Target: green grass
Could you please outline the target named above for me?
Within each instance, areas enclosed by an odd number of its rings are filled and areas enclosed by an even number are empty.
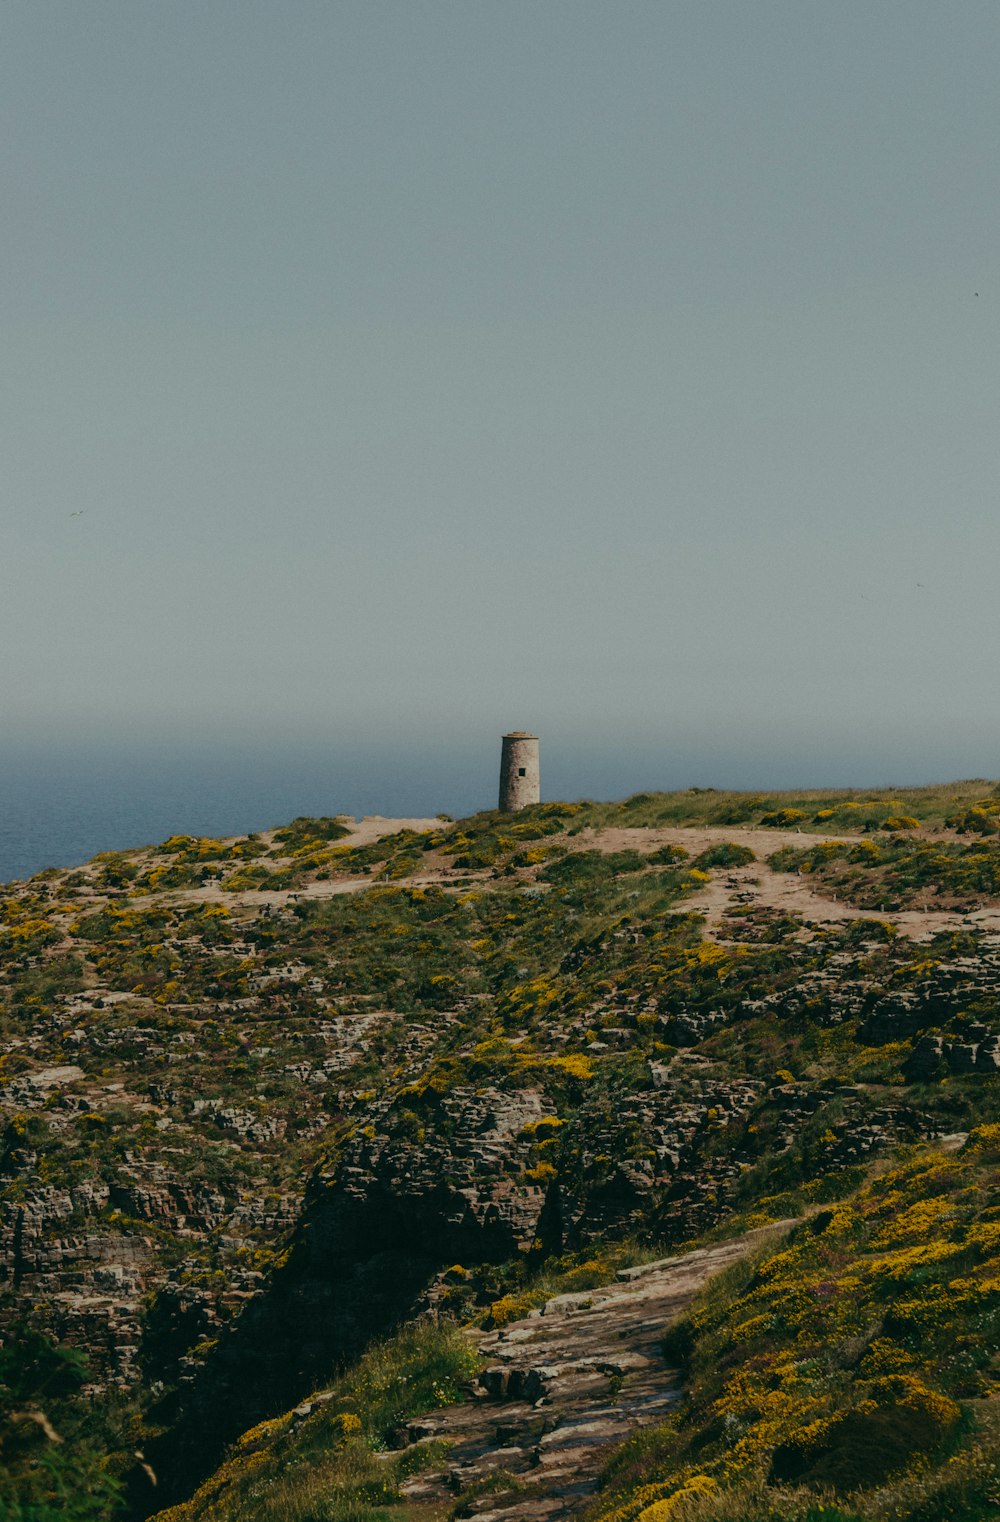
[[[0,1522],[107,1522],[120,1513],[123,1496],[107,1457],[106,1447],[121,1437],[109,1423],[110,1410],[97,1401],[75,1401],[89,1374],[80,1352],[60,1345],[22,1322],[8,1321],[0,1348]]]
[[[834,1516],[903,1522],[978,1521],[1000,1515],[997,1457],[1000,1405],[995,1393],[1000,1332],[1000,1126],[975,1131],[960,1157],[918,1150],[894,1168],[881,1168],[848,1200],[811,1215],[776,1249],[772,1243],[711,1282],[692,1312],[668,1331],[664,1353],[686,1370],[688,1402],[670,1422],[641,1432],[617,1453],[605,1470],[602,1496],[588,1514],[605,1522],[749,1522],[797,1522]]]
[[[759,1079],[762,1097],[743,1119],[704,1124],[684,1159],[689,1171],[738,1160],[731,1195],[719,1197],[720,1233],[839,1197],[857,1180],[836,1157],[835,1128],[901,1101],[917,1105],[930,1131],[965,1129],[1000,1112],[1000,1085],[982,1074],[915,1089],[905,1083],[906,1042],[873,1049],[860,1042],[858,1020],[827,1025],[823,994],[799,1008],[795,989],[813,971],[867,982],[872,992],[915,984],[926,960],[977,954],[971,937],[915,949],[889,927],[869,921],[824,930],[797,944],[794,918],[753,926],[760,939],[725,947],[702,940],[703,921],[687,907],[704,874],[752,861],[741,826],[812,830],[851,837],[828,851],[779,851],[775,866],[810,871],[826,886],[873,907],[899,902],[971,903],[1000,889],[1000,846],[992,842],[991,782],[888,793],[642,794],[621,803],[543,804],[512,817],[489,813],[352,850],[337,819],[296,820],[268,846],[252,837],[230,843],[179,837],[147,852],[105,854],[93,868],[113,899],[101,910],[71,898],[68,874],[40,874],[0,914],[0,1026],[10,1038],[5,1075],[12,1082],[45,1063],[81,1062],[91,1113],[41,1099],[27,1118],[10,1105],[0,1124],[0,1163],[10,1204],[90,1178],[118,1182],[137,1157],[181,1180],[212,1182],[232,1202],[246,1192],[297,1193],[323,1153],[371,1122],[395,1142],[448,1141],[449,1102],[459,1086],[541,1090],[563,1123],[524,1146],[524,1182],[559,1188],[584,1205],[610,1183],[621,1160],[648,1155],[648,1126],[630,1118],[630,1103],[653,1089],[649,1062],[676,1063],[669,1080],[680,1106],[697,1098],[697,1077]],[[246,1515],[370,1517],[392,1504],[398,1460],[379,1457],[378,1422],[358,1435],[337,1427],[316,1415],[317,1453],[339,1453],[336,1485],[301,1443],[312,1420],[263,1434],[264,1447],[290,1456],[273,1496],[247,1492]],[[598,1284],[611,1269],[604,1248],[565,1258],[563,1239],[543,1238],[523,1261],[477,1267],[467,1292],[455,1285],[453,1312],[471,1315],[493,1301],[496,1321],[563,1288]],[[189,905],[168,895],[218,866],[233,882],[304,882],[317,875],[364,874],[370,891],[293,903],[269,919],[238,903]],[[160,1267],[183,1265],[184,1283],[208,1286],[220,1306],[235,1261],[222,1233],[196,1241],[118,1210],[71,1223],[73,1230],[155,1237]],[[303,1080],[297,1070],[324,1062],[336,1045],[323,1023],[385,1011],[357,1063],[328,1086]],[[585,829],[713,825],[728,838],[696,856],[634,836],[613,852],[599,852]],[[204,1094],[287,1127],[277,1141],[256,1146],[222,1136],[191,1102]],[[793,1081],[823,1101],[786,1146],[782,1107],[767,1089]],[[663,1252],[675,1205],[658,1182],[643,1218],[623,1227],[648,1236],[647,1250]],[[669,1024],[678,1013],[724,1015],[688,1060]],[[277,1243],[271,1227],[249,1230],[238,1260],[267,1269]],[[458,868],[445,887],[416,888],[399,880],[429,863]],[[68,1015],[64,997],[86,987],[128,996]],[[190,1341],[171,1322],[170,1357],[148,1373],[169,1383]],[[255,1452],[237,1449],[233,1498],[253,1480]],[[258,978],[291,962],[303,975],[258,989]],[[876,831],[896,816],[919,824],[890,836]],[[963,839],[928,839],[949,818]],[[603,1126],[612,1140],[592,1148],[587,1135]],[[837,1090],[847,1082],[863,1089],[848,1103]],[[426,1045],[407,1047],[415,1026],[426,1032]],[[765,1015],[747,1012],[762,997],[770,1001]]]
[[[881,826],[887,817],[895,815],[913,816],[926,828],[941,828],[948,819],[986,799],[995,799],[996,782],[979,779],[911,788],[881,788],[872,790],[812,789],[757,793],[695,788],[675,793],[640,793],[620,803],[582,803],[569,826],[571,833],[582,828],[761,825],[766,820],[780,827],[783,821],[767,818],[791,809],[801,817],[789,819],[786,825],[832,833],[859,833]]]
[[[539,804],[510,815],[490,810],[418,835],[408,830],[353,850],[348,844],[323,854],[324,875],[368,873],[390,879],[419,871],[424,862],[435,861],[472,872],[508,873],[561,853],[582,832],[616,828],[743,827],[810,830],[826,834],[859,835],[886,828],[940,830],[947,827],[993,834],[1000,826],[1000,793],[993,781],[976,780],[911,788],[863,790],[799,790],[758,793],[695,788],[677,792],[645,792],[612,804],[591,801]],[[305,880],[306,869],[318,863],[303,856],[298,876]]]
[[[413,1325],[370,1349],[356,1365],[333,1383],[314,1412],[300,1419],[292,1412],[258,1425],[239,1439],[218,1471],[189,1501],[158,1514],[159,1522],[378,1522],[400,1499],[399,1486],[408,1475],[444,1459],[446,1450],[439,1444],[393,1451],[386,1448],[397,1428],[408,1419],[457,1401],[482,1362],[469,1339],[448,1323]]]
[[[768,859],[773,870],[806,874],[828,892],[833,890],[856,907],[893,910],[917,904],[956,908],[971,907],[1000,896],[1000,845],[984,841],[972,843],[931,841],[882,835],[852,843],[829,841],[800,850],[790,847],[781,848]]]

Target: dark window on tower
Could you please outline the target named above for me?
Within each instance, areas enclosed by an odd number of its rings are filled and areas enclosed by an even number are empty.
[[[522,767],[518,769],[518,776],[523,778],[526,774],[526,769]]]

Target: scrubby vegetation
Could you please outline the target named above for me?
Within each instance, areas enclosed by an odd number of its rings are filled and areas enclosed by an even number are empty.
[[[1000,895],[1000,847],[985,842],[966,845],[948,841],[929,842],[889,835],[852,842],[826,841],[801,850],[786,846],[769,857],[769,864],[776,870],[811,874],[826,890],[834,890],[857,907],[893,910],[932,903],[936,906],[970,908]]]
[[[875,1177],[843,1202],[808,1216],[777,1251],[768,1250],[715,1281],[691,1316],[667,1330],[667,1349],[687,1368],[689,1396],[672,1423],[643,1432],[608,1464],[601,1502],[592,1512],[607,1522],[655,1522],[659,1518],[796,1518],[833,1516],[981,1522],[1000,1513],[995,1396],[1000,1346],[1000,1126],[974,1129],[960,1156],[921,1153]]]
[[[480,1364],[473,1348],[452,1326],[423,1324],[371,1348],[351,1371],[293,1411],[244,1433],[220,1468],[193,1502],[160,1513],[160,1522],[232,1522],[251,1517],[262,1522],[311,1522],[319,1516],[330,1522],[379,1522],[399,1499],[399,1481],[444,1457],[439,1446],[389,1452],[386,1446],[405,1419],[457,1400]]]
[[[558,1292],[602,1285],[627,1261],[725,1238],[774,1219],[803,1218],[785,1247],[735,1271],[669,1340],[689,1370],[689,1400],[675,1422],[645,1433],[610,1467],[596,1513],[624,1522],[725,1516],[967,1522],[992,1515],[993,1392],[992,1213],[998,1209],[991,1126],[1000,1125],[1000,945],[962,915],[1000,897],[999,806],[986,783],[879,794],[642,794],[621,804],[547,804],[507,817],[492,812],[352,846],[348,822],[332,816],[229,842],[183,837],[7,887],[0,909],[0,1176],[6,1300],[0,1307],[1,1347],[61,1373],[32,1392],[0,1364],[6,1517],[47,1522],[46,1506],[111,1517],[120,1496],[135,1516],[183,1495],[215,1471],[193,1517],[370,1517],[393,1509],[413,1456],[382,1454],[392,1424],[460,1392],[471,1344],[454,1326],[504,1327]],[[741,902],[743,884],[769,872],[798,873],[847,907],[842,922]],[[959,913],[911,940],[892,916],[921,905]],[[702,889],[730,884],[733,904],[707,935]],[[929,1157],[935,1138],[970,1132],[964,1152]],[[286,1414],[321,1383],[333,1393],[305,1417]],[[455,1502],[473,1513],[491,1499],[488,1488]]]
[[[808,790],[766,794],[728,792],[710,788],[694,788],[678,793],[639,793],[619,804],[585,804],[580,806],[572,828],[606,828],[626,826],[755,826],[810,829],[851,834],[882,828],[890,816],[906,816],[925,829],[956,828],[969,810],[996,812],[997,798],[993,783],[979,780],[919,788],[881,789],[865,792]]]
[[[18,1318],[10,1306],[0,1351],[0,1518],[7,1522],[98,1522],[118,1512],[124,1495],[108,1462],[108,1448],[121,1440],[110,1411],[95,1418],[79,1398],[87,1379],[86,1363],[79,1351],[62,1347]]]

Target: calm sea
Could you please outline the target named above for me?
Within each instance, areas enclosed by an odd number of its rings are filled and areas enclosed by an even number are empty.
[[[403,754],[392,749],[368,753],[314,749],[276,751],[255,749],[151,751],[76,749],[66,746],[0,755],[0,882],[23,878],[48,866],[76,866],[103,850],[128,848],[161,841],[174,833],[225,835],[265,829],[304,814],[431,816],[443,811],[459,816],[494,804],[499,743],[487,753],[464,757]]]
[[[66,867],[81,864],[99,851],[155,844],[176,832],[217,836],[267,829],[301,815],[464,816],[495,805],[500,753],[499,732],[460,747],[453,741],[404,746],[229,744],[212,747],[66,743],[32,748],[0,747],[0,882],[23,878],[47,866]],[[766,788],[804,785],[787,760],[665,749],[653,744],[596,746],[542,737],[542,796],[550,799],[621,798],[636,791],[703,786]],[[851,785],[845,763],[825,770],[824,785]]]

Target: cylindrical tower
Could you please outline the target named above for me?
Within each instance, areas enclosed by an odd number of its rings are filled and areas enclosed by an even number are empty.
[[[537,737],[522,730],[503,735],[500,774],[499,809],[504,812],[514,812],[540,801],[539,741]]]

